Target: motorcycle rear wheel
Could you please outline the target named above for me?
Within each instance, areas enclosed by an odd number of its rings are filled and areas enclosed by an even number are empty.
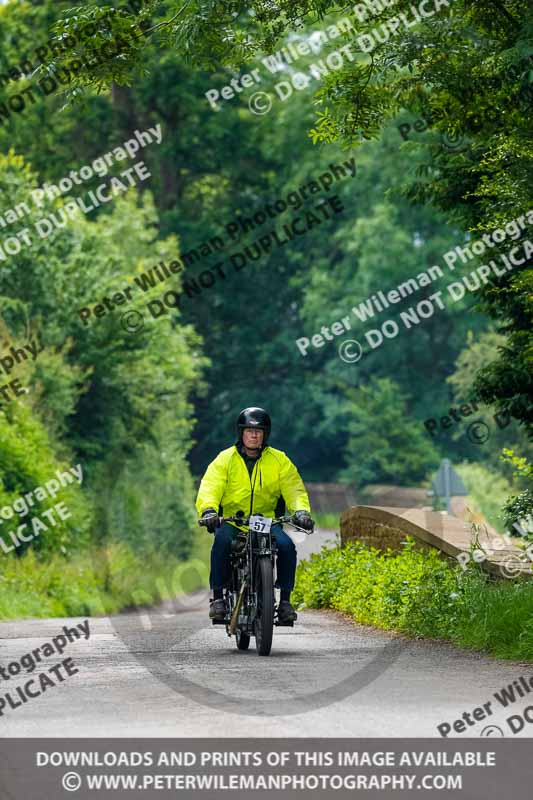
[[[274,599],[273,572],[272,561],[268,558],[263,557],[258,559],[256,570],[256,580],[255,582],[257,594],[257,612],[254,624],[254,628],[256,644],[256,650],[259,655],[266,656],[270,654],[272,645],[274,621]]]
[[[243,632],[239,629],[237,629],[236,634],[236,642],[238,650],[248,650],[250,642],[250,635]]]

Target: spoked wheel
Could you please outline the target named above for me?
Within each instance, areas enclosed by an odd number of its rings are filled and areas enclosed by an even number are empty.
[[[243,632],[239,629],[237,629],[236,634],[236,640],[237,646],[239,650],[248,650],[250,642],[250,635]]]
[[[257,612],[254,624],[256,644],[256,648],[258,655],[268,656],[271,650],[273,634],[274,609],[273,569],[271,559],[262,557],[258,561],[256,571]]]

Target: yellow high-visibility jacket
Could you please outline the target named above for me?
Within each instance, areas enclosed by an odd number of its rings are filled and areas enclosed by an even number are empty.
[[[310,511],[309,499],[303,482],[295,466],[284,452],[268,446],[263,451],[257,460],[250,476],[244,460],[235,445],[222,451],[218,455],[209,465],[200,484],[196,502],[196,508],[200,516],[206,509],[213,508],[216,512],[221,505],[224,517],[233,516],[241,509],[246,516],[252,513],[259,513],[266,517],[274,518],[276,505],[281,494],[284,498],[288,513],[293,513],[298,510]]]

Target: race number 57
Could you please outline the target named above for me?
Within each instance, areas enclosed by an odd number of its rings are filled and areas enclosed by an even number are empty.
[[[249,519],[249,529],[261,533],[266,533],[271,530],[272,520],[271,518],[267,518],[259,515],[252,515]]]

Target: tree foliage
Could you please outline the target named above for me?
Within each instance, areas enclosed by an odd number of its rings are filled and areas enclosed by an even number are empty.
[[[156,214],[149,194],[139,201],[133,189],[129,195],[116,198],[112,210],[89,222],[81,211],[68,224],[42,239],[35,236],[32,246],[6,260],[1,266],[3,319],[7,346],[27,341],[28,324],[44,350],[34,361],[24,361],[10,376],[19,378],[29,394],[6,405],[2,418],[1,448],[5,489],[10,496],[36,482],[54,477],[55,464],[80,461],[94,493],[95,541],[118,535],[111,524],[114,502],[140,503],[143,510],[137,517],[138,547],[153,545],[172,551],[180,540],[186,550],[190,541],[192,486],[183,459],[189,447],[192,425],[191,391],[200,387],[200,374],[207,361],[196,351],[201,341],[190,326],[181,324],[177,313],[133,336],[121,323],[121,316],[114,313],[84,325],[78,311],[133,283],[135,275],[150,268],[161,259],[180,257],[175,237],[157,240]],[[38,186],[35,174],[19,155],[0,156],[0,181],[4,208],[13,208],[22,196]],[[48,200],[42,209],[31,206],[31,213],[12,226],[13,232],[24,225],[30,230],[37,220],[63,208],[63,199]],[[145,487],[137,481],[132,465],[137,464],[137,474],[151,474],[149,483],[157,506],[143,500]],[[157,287],[142,297],[138,292],[129,308],[145,311],[145,303],[157,293]],[[175,465],[161,468],[164,450]],[[68,541],[75,547],[87,540],[86,529],[83,536]],[[116,484],[124,491],[124,497],[117,499]],[[175,481],[181,484],[180,490],[170,490]]]
[[[56,457],[74,454],[86,463],[96,495],[96,538],[114,537],[149,548],[153,530],[164,546],[187,552],[191,537],[176,535],[189,524],[191,484],[186,458],[195,474],[234,437],[233,421],[242,406],[266,405],[274,416],[273,444],[288,451],[308,479],[423,483],[442,456],[483,463],[485,470],[510,470],[497,461],[502,443],[526,453],[523,433],[531,414],[531,268],[527,263],[483,289],[483,307],[460,302],[349,366],[338,357],[339,339],[301,357],[295,342],[348,315],[355,340],[365,333],[351,308],[442,261],[445,252],[505,223],[528,209],[531,159],[526,108],[530,78],[530,27],[524,2],[498,3],[494,8],[463,0],[363,53],[357,39],[411,6],[403,0],[362,23],[351,10],[323,0],[143,2],[140,11],[98,3],[77,7],[46,0],[38,4],[9,4],[1,8],[1,67],[20,62],[29,42],[44,43],[55,36],[55,54],[34,74],[14,80],[2,90],[4,99],[63,71],[70,79],[0,126],[0,146],[26,155],[6,155],[0,170],[3,207],[19,202],[42,181],[54,182],[151,125],[162,123],[163,143],[141,153],[153,176],[143,189],[96,211],[0,267],[2,313],[14,342],[26,336],[27,325],[46,347],[37,361],[21,369],[33,392],[24,404],[47,431]],[[320,56],[346,42],[358,56],[325,78],[319,91],[296,92],[265,117],[255,117],[235,100],[215,114],[204,97],[209,86],[222,86],[261,57],[348,14],[356,33],[324,46]],[[227,276],[208,289],[183,295],[180,309],[151,322],[139,336],[125,333],[116,314],[84,327],[76,310],[130,284],[136,273],[195,249],[214,237],[223,237],[226,248],[187,266],[186,283],[222,262]],[[345,210],[333,220],[234,271],[228,259],[267,231],[266,226],[229,240],[226,224],[252,215],[354,155],[358,176],[332,185]],[[486,403],[514,415],[516,422],[480,449],[460,429],[434,443],[424,430],[423,420],[441,416],[473,384]],[[311,54],[279,75],[262,75],[265,91],[317,59]],[[423,117],[431,124],[403,143],[397,126]],[[269,231],[313,207],[313,197],[305,205],[269,222]],[[395,310],[377,314],[368,324],[377,327]],[[112,54],[89,66],[103,46]],[[47,204],[42,214],[59,210],[62,200]],[[437,288],[432,285],[412,299],[418,301]],[[489,362],[477,383],[474,373]],[[204,369],[208,392],[199,378]]]

